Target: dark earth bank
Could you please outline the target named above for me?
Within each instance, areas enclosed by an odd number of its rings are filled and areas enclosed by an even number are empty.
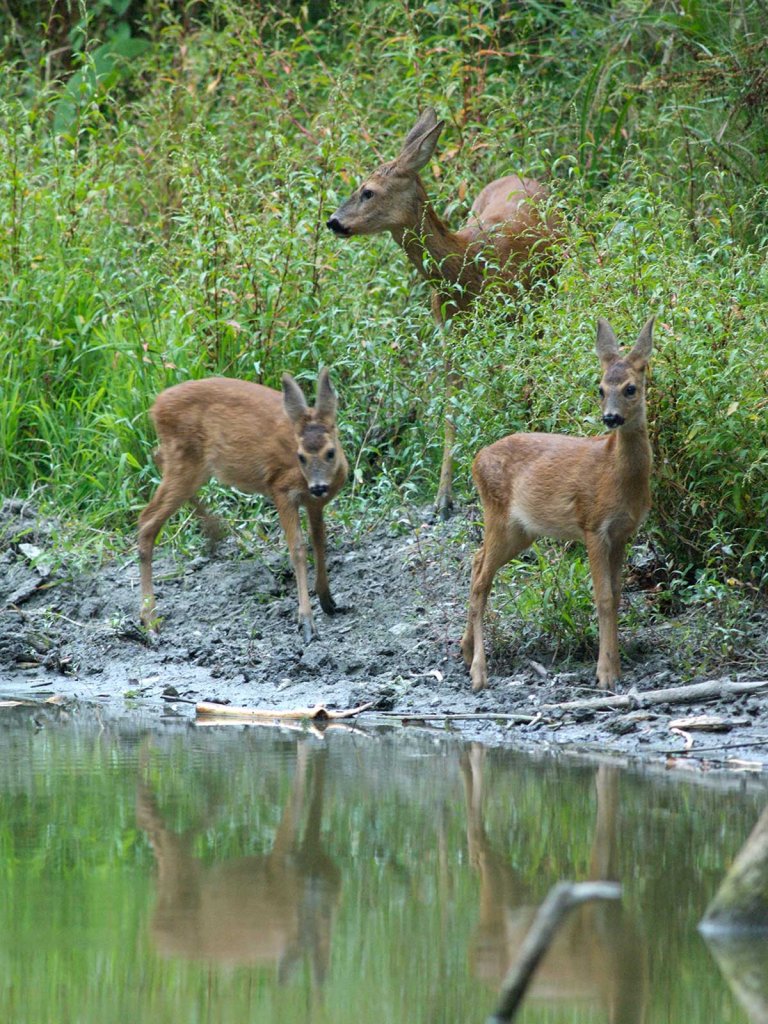
[[[329,708],[347,708],[373,700],[377,708],[357,720],[362,727],[385,712],[489,743],[541,749],[562,745],[703,770],[721,768],[761,771],[768,766],[768,699],[763,688],[704,702],[651,704],[638,695],[625,708],[557,708],[548,705],[603,696],[594,685],[595,644],[590,636],[580,661],[564,657],[534,620],[521,623],[505,610],[488,615],[490,689],[474,695],[457,646],[464,624],[471,557],[481,536],[473,509],[462,509],[447,523],[433,523],[428,510],[402,512],[361,531],[329,523],[329,568],[332,591],[346,613],[329,618],[313,603],[320,638],[305,646],[296,628],[296,587],[282,536],[275,524],[248,539],[230,535],[214,555],[172,553],[162,538],[155,555],[155,581],[162,624],[159,638],[150,641],[139,627],[138,563],[132,551],[97,568],[82,568],[84,557],[68,546],[60,523],[39,516],[31,503],[7,499],[0,509],[0,696],[43,700],[52,693],[100,706],[110,717],[135,713],[194,717],[196,701],[207,700],[252,707],[297,708],[323,703]],[[638,694],[715,679],[752,684],[768,678],[768,613],[755,604],[736,626],[740,644],[700,675],[701,651],[725,629],[717,602],[666,618],[650,612],[655,593],[646,550],[640,544],[629,557],[621,633],[624,674],[619,693]],[[687,719],[716,715],[720,731],[706,731]],[[502,595],[513,586],[509,573],[493,592]],[[445,715],[479,716],[446,720]]]

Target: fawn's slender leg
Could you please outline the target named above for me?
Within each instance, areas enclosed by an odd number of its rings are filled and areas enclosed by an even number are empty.
[[[444,422],[444,443],[438,490],[435,505],[436,510],[442,519],[447,519],[453,506],[452,489],[453,463],[453,455],[456,438],[456,428],[451,406],[458,379],[457,375],[453,369],[450,357],[446,353],[444,363],[444,385],[445,399]]]
[[[326,537],[323,513],[324,505],[308,503],[307,510],[311,540],[314,552],[315,570],[315,589],[323,611],[330,615],[338,610],[330,591],[326,563]]]
[[[140,615],[143,625],[148,628],[156,628],[155,615],[156,604],[152,580],[152,555],[157,536],[164,523],[187,501],[191,499],[205,480],[205,474],[198,469],[185,470],[182,465],[175,466],[171,457],[163,461],[164,477],[151,500],[139,517],[138,546],[140,569],[141,610]]]
[[[473,563],[467,626],[461,644],[465,661],[469,664],[473,691],[479,691],[487,686],[487,671],[483,637],[483,616],[494,577],[499,568],[505,564],[527,547],[531,540],[521,529],[505,524],[499,515],[499,525],[486,513],[486,526],[483,544],[475,556]]]
[[[618,649],[618,630],[617,623],[618,603],[614,594],[613,577],[616,569],[612,564],[610,543],[607,539],[594,533],[588,533],[585,538],[589,559],[599,626],[599,651],[597,667],[597,678],[600,688],[607,688],[614,685],[620,677],[620,669]]]
[[[318,635],[312,615],[307,578],[307,563],[306,552],[297,505],[285,496],[275,496],[275,503],[282,528],[285,535],[296,578],[298,597],[298,623],[306,644]]]
[[[625,542],[614,542],[610,551],[610,566],[612,590],[616,612],[617,621],[622,591],[622,573],[625,555]]]

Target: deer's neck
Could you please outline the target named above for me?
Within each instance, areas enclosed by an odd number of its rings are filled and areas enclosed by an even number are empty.
[[[624,482],[626,488],[640,492],[644,495],[650,495],[650,479],[652,464],[652,451],[648,435],[645,415],[632,426],[624,426],[615,431],[615,454],[618,473]]]
[[[459,235],[450,231],[434,210],[424,194],[419,203],[413,225],[406,228],[399,228],[392,231],[393,236],[421,276],[447,297],[459,301],[460,306],[466,304],[460,301],[461,295],[471,300],[481,289],[482,273],[467,242]]]

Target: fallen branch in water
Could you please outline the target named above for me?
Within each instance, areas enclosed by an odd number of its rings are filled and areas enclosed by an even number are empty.
[[[582,903],[596,899],[619,899],[621,895],[621,885],[611,882],[595,882],[575,883],[561,882],[553,887],[539,909],[522,945],[516,962],[505,978],[496,1012],[487,1020],[487,1024],[508,1024],[515,1015],[536,968],[551,944],[557,930],[569,911]]]
[[[768,690],[768,680],[745,682],[732,682],[726,679],[720,679],[701,683],[650,691],[635,691],[625,694],[594,698],[575,700],[561,703],[540,705],[543,711],[556,710],[588,710],[635,709],[643,706],[664,703],[694,703],[739,696]]]
[[[328,721],[353,717],[372,707],[375,702],[369,702],[355,708],[338,711],[328,710],[321,704],[306,708],[284,709],[258,709],[219,704],[211,702],[200,702],[196,704],[197,716],[210,716],[246,719],[270,719]]]

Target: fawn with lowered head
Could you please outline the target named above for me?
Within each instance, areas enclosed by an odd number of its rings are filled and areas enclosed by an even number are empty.
[[[530,289],[536,281],[550,277],[555,268],[552,244],[561,236],[558,219],[540,210],[549,193],[544,185],[533,179],[511,175],[494,180],[483,188],[473,203],[468,223],[453,233],[435,212],[418,173],[432,158],[445,121],[438,121],[434,109],[425,109],[407,136],[399,154],[393,161],[381,164],[330,217],[326,226],[342,238],[388,231],[420,275],[432,285],[432,312],[440,325],[467,309],[491,279],[511,293]],[[456,378],[450,359],[446,354],[446,404],[443,457],[436,505],[445,514],[452,504],[452,454],[456,431],[448,406]]]
[[[218,522],[195,496],[200,487],[213,476],[221,483],[246,492],[267,495],[276,507],[296,576],[299,602],[298,621],[306,643],[316,634],[309,597],[306,555],[298,508],[306,507],[315,560],[317,594],[324,612],[332,614],[338,609],[330,593],[325,560],[324,506],[338,493],[347,478],[348,466],[338,436],[336,422],[337,400],[327,369],[319,371],[316,404],[310,409],[300,388],[292,377],[284,373],[282,393],[255,383],[227,378],[192,380],[170,387],[159,395],[151,410],[160,444],[155,456],[162,473],[162,482],[140,517],[138,543],[141,574],[141,620],[146,627],[156,629],[155,599],[152,582],[152,554],[156,538],[164,522],[185,502],[190,502],[212,540],[219,534]]]
[[[487,685],[482,619],[495,572],[541,536],[583,541],[587,547],[599,625],[598,684],[603,688],[614,685],[620,677],[617,622],[625,544],[649,513],[652,455],[647,428],[645,398],[645,372],[651,355],[653,317],[645,325],[630,353],[622,355],[611,327],[603,318],[598,321],[597,353],[604,370],[599,389],[602,420],[611,433],[589,438],[540,433],[517,433],[504,438],[477,453],[472,472],[484,508],[485,538],[473,561],[468,621],[460,646],[476,692]]]

